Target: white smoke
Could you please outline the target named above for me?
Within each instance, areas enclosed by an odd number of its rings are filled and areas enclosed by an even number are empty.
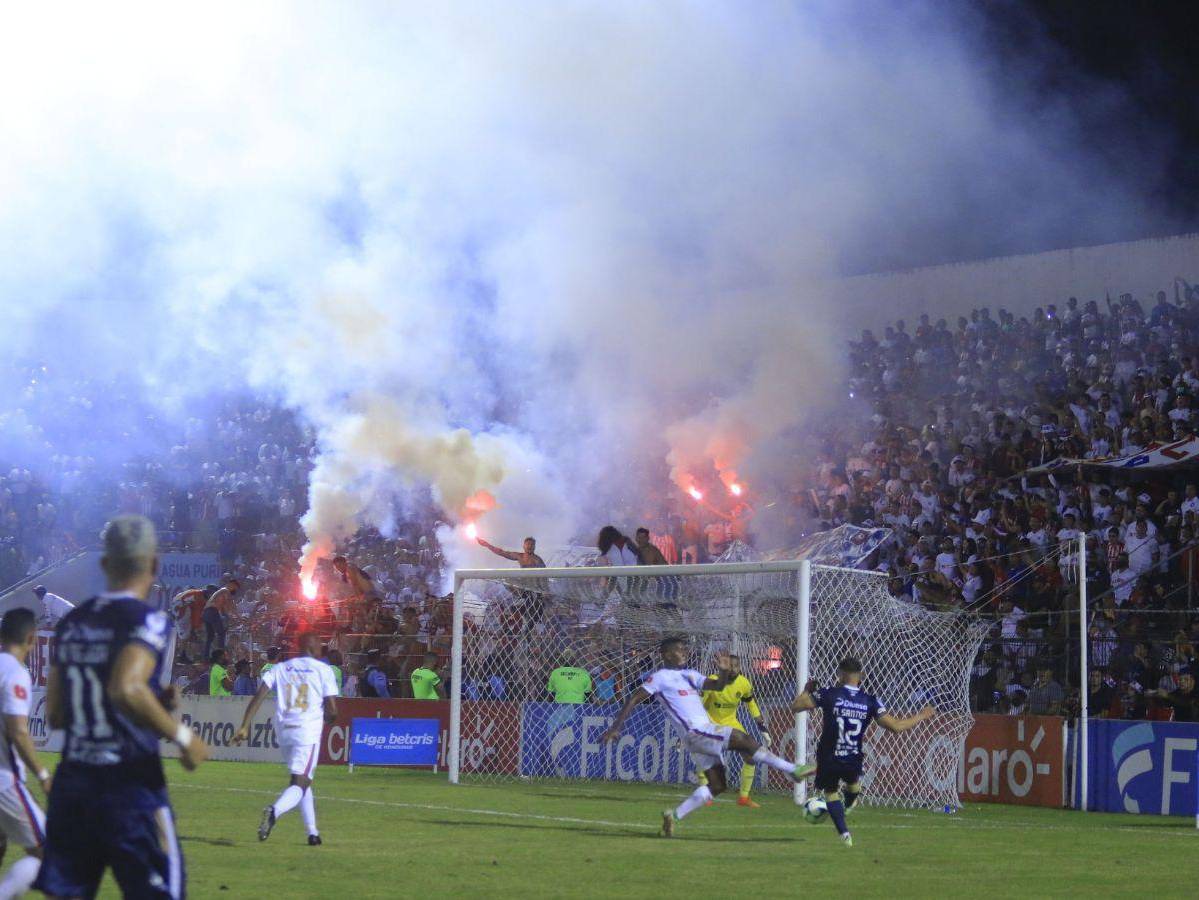
[[[67,364],[134,367],[168,409],[242,383],[293,405],[316,430],[319,449],[305,524],[316,552],[364,521],[383,521],[388,498],[407,484],[429,483],[451,518],[474,491],[490,490],[500,503],[485,529],[504,543],[529,533],[557,543],[616,510],[633,508],[668,463],[676,477],[738,467],[824,402],[838,380],[843,331],[820,286],[844,261],[901,231],[939,238],[975,228],[981,242],[1012,227],[1056,241],[1072,220],[1104,215],[1126,222],[1141,213],[1070,141],[1069,120],[1031,122],[1023,103],[983,74],[967,24],[912,6],[794,3],[406,4],[123,4],[73,8],[69,30],[51,6],[25,5],[0,37],[0,101],[9,125],[0,152],[0,351],[50,344]]]

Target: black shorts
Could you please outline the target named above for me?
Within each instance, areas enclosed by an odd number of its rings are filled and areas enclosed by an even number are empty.
[[[74,771],[69,765],[59,767],[50,796],[44,857],[34,888],[54,896],[94,898],[106,867],[111,869],[124,898],[169,898],[179,900],[185,894],[185,872],[166,787],[113,786],[103,778],[93,778]]]
[[[834,758],[828,759],[818,759],[818,766],[814,781],[814,785],[817,790],[828,793],[839,791],[842,784],[853,784],[861,780],[863,767],[861,760],[841,760]]]

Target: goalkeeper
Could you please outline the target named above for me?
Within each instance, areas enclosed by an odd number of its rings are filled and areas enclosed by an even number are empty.
[[[706,679],[702,698],[704,707],[713,722],[746,733],[738,717],[738,708],[743,702],[760,730],[762,746],[771,747],[771,736],[754,697],[752,684],[742,671],[740,657],[729,654],[731,669],[727,675],[713,674]],[[750,797],[756,773],[756,764],[748,759],[743,759],[738,805],[751,808],[760,808]],[[698,774],[699,785],[707,785],[706,775],[701,770]]]

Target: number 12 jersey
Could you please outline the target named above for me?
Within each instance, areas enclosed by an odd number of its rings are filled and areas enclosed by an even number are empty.
[[[886,708],[878,699],[855,686],[849,685],[837,685],[813,691],[812,697],[823,716],[822,728],[817,750],[818,762],[831,761],[853,765],[861,765],[863,758],[862,743],[866,729],[873,720],[886,712]]]

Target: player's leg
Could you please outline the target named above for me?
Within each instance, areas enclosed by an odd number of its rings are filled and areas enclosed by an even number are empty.
[[[0,900],[18,897],[31,890],[41,864],[42,847],[45,831],[45,819],[40,809],[22,786],[16,785],[0,793],[0,828],[6,845],[9,842],[25,848],[27,855],[13,863],[0,884]]]
[[[858,781],[861,773],[841,766],[831,765],[822,766],[821,772],[817,773],[817,786],[824,791],[827,808],[831,821],[846,846],[852,846],[852,839],[846,823],[845,814],[844,796],[842,792],[842,784],[848,780]]]
[[[93,897],[97,893],[105,865],[105,846],[110,833],[109,815],[119,815],[120,811],[105,803],[106,798],[98,784],[94,784],[90,778],[74,776],[67,766],[60,766],[56,772],[46,817],[42,860],[33,888],[51,897]]]
[[[309,771],[303,776],[297,776],[296,783],[304,790],[300,805],[302,818],[307,832],[309,846],[318,846],[322,844],[316,822],[315,803],[312,783],[317,763],[318,752],[314,752],[311,757],[311,763]]]
[[[697,769],[705,774],[705,783],[700,785],[681,803],[674,810],[664,810],[661,834],[667,837],[673,836],[675,824],[695,810],[711,803],[714,797],[725,790],[726,782],[722,756],[727,747],[727,732],[731,730],[725,727],[722,733],[719,726],[714,726],[711,734],[690,733],[684,738],[683,745],[690,754]]]
[[[798,782],[815,772],[816,767],[808,764],[796,764],[780,757],[763,747],[747,734],[743,732],[733,732],[730,737],[729,747],[742,755],[746,762],[761,763],[788,775]]]
[[[274,803],[264,808],[258,832],[259,840],[263,841],[268,838],[278,819],[302,803],[304,792],[310,784],[309,774],[315,765],[318,745],[285,744],[279,747],[291,774],[288,786],[279,796]]]
[[[756,764],[739,753],[741,764],[738,805],[743,807],[758,808],[758,804],[749,798],[752,790],[757,768]],[[745,734],[745,728],[739,723],[729,725],[735,733]]]
[[[159,805],[150,807],[132,806],[113,818],[119,825],[109,839],[109,864],[124,897],[137,898],[169,898],[175,900],[185,895],[185,875],[183,858],[174,823],[173,813],[164,791],[155,791]]]
[[[843,788],[844,798],[844,803],[846,812],[852,809],[860,797],[862,791],[860,779],[850,783],[845,784]]]

